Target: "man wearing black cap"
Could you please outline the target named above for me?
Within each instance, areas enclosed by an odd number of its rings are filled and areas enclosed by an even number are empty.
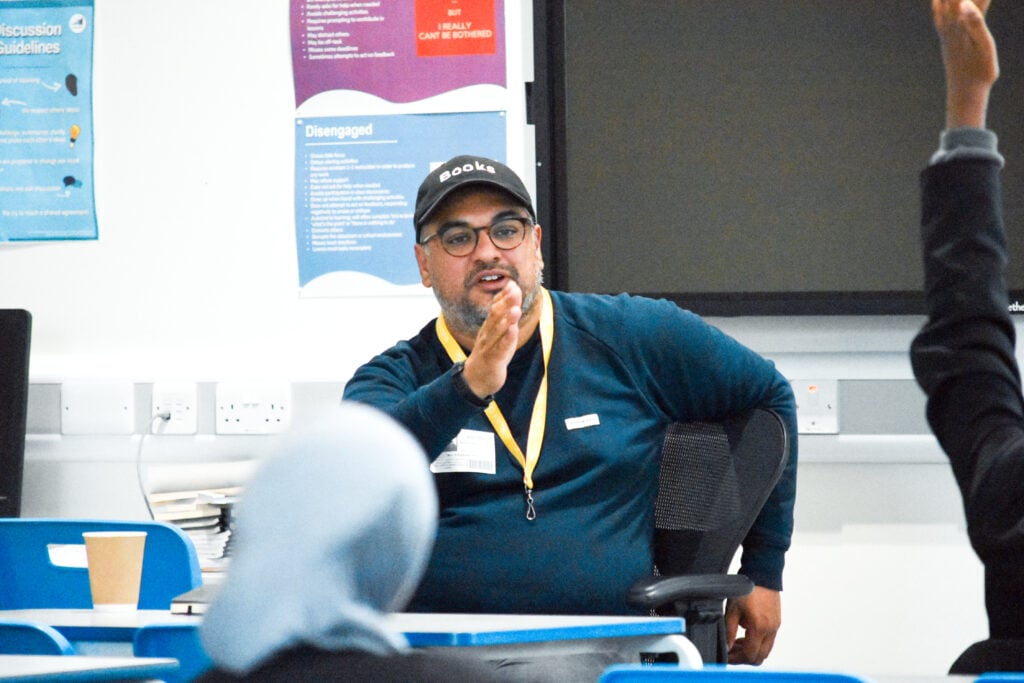
[[[410,606],[412,611],[498,613],[636,614],[626,601],[628,588],[653,568],[651,536],[661,440],[669,422],[699,419],[712,420],[757,407],[773,408],[786,422],[793,443],[786,470],[745,541],[740,570],[756,583],[755,593],[730,603],[727,618],[734,662],[761,663],[771,650],[781,619],[781,574],[792,531],[796,460],[796,412],[790,383],[766,360],[673,303],[638,297],[550,292],[542,286],[541,226],[537,225],[530,195],[518,176],[502,163],[481,157],[458,156],[432,171],[420,186],[415,209],[416,255],[423,284],[433,289],[443,313],[411,339],[401,342],[358,369],[345,388],[345,398],[372,404],[393,415],[416,435],[430,458],[441,506],[437,543],[424,579]],[[745,627],[744,637],[735,639],[738,626]]]

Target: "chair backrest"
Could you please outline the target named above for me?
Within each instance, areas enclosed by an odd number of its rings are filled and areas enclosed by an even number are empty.
[[[49,625],[22,621],[5,621],[0,621],[0,654],[9,655],[70,655],[75,654],[74,648],[64,636]]]
[[[788,439],[784,423],[776,413],[765,409],[756,409],[720,422],[691,422],[670,424],[664,439],[655,520],[654,554],[657,572],[663,576],[688,574],[726,574],[736,552],[782,473],[788,459]]]
[[[8,518],[0,520],[0,609],[72,608],[92,608],[92,600],[86,566],[65,566],[52,562],[49,546],[84,546],[82,532],[127,530],[147,532],[139,604],[139,609],[169,609],[172,598],[201,584],[202,578],[197,552],[191,539],[177,527],[163,522],[149,521]]]
[[[179,660],[179,670],[175,676],[163,678],[168,683],[176,683],[190,681],[214,665],[203,647],[199,635],[199,628],[197,624],[150,624],[139,628],[135,634],[133,644],[133,654],[139,657],[171,657]]]

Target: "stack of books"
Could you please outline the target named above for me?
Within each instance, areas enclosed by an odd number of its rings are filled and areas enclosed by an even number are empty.
[[[202,571],[216,571],[225,569],[230,557],[232,526],[232,509],[243,489],[238,486],[225,488],[170,492],[150,493],[149,500],[154,519],[177,525],[194,541]]]
[[[243,489],[255,470],[258,461],[251,459],[230,461],[173,463],[150,463],[146,465],[145,490],[153,518],[177,525],[192,538],[198,553],[201,568],[204,573],[226,571],[230,558],[235,505],[243,493]]]

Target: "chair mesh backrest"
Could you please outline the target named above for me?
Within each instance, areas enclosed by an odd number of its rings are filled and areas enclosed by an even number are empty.
[[[667,431],[664,442],[656,508],[656,527],[663,529],[688,529],[706,531],[720,526],[738,513],[741,505],[739,488],[732,462],[732,454],[728,438],[721,423],[673,423]]]
[[[726,573],[736,551],[784,469],[788,455],[787,436],[781,419],[771,411],[759,409],[721,422],[675,423],[669,426],[664,439],[655,516],[655,558],[658,574]]]

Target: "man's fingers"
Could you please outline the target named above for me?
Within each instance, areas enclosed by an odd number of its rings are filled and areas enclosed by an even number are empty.
[[[482,326],[477,341],[486,343],[491,338],[498,340],[508,334],[510,328],[517,326],[521,316],[522,292],[514,282],[510,282],[506,287],[495,295],[488,309],[488,315]]]
[[[729,664],[743,664],[760,665],[767,659],[773,647],[775,637],[775,633],[765,634],[759,634],[748,631],[745,636],[737,639],[729,651]]]
[[[760,664],[764,662],[770,654],[774,645],[776,634],[775,632],[765,634],[760,643],[757,655],[759,659],[755,664]]]
[[[734,610],[726,611],[725,620],[727,646],[730,650],[735,643],[738,630],[739,620],[739,616],[738,612]]]
[[[495,394],[503,387],[507,377],[507,368],[518,346],[519,332],[518,326],[522,315],[521,304],[523,295],[515,282],[510,282],[507,287],[495,295],[488,310],[488,315],[478,332],[464,372],[465,379],[480,395]]]
[[[728,664],[755,664],[747,650],[754,647],[753,640],[746,636],[737,638],[732,648],[729,649],[728,660]]]

